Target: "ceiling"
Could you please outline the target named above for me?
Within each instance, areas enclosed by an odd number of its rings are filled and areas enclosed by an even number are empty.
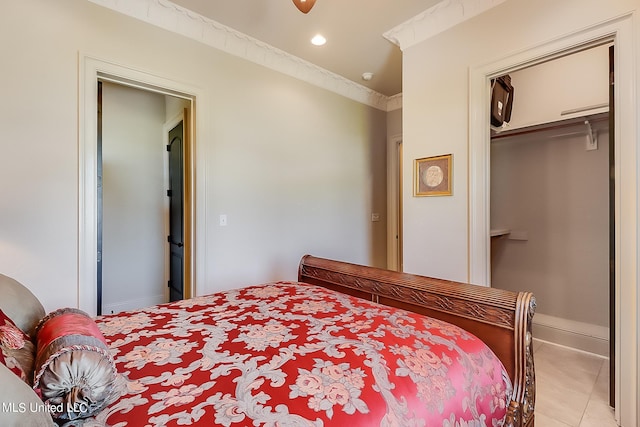
[[[433,6],[442,0],[319,0],[308,14],[300,13],[291,0],[171,0],[176,4],[225,25],[277,48],[387,96],[392,96],[402,92],[402,55],[399,47],[384,38],[383,34]],[[324,46],[315,46],[310,43],[311,38],[320,32],[328,41]],[[374,73],[370,81],[363,80],[362,75],[367,72]]]

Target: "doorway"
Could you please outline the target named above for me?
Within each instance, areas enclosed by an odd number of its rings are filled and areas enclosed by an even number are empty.
[[[536,296],[537,306],[533,322],[533,333],[538,343],[551,343],[590,353],[609,360],[609,380],[609,406],[615,406],[615,309],[611,292],[614,288],[615,278],[611,263],[614,215],[610,212],[615,203],[614,185],[610,181],[615,174],[614,137],[610,121],[612,69],[610,42],[509,73],[516,91],[512,122],[491,132],[490,163],[491,286],[516,291],[529,290]],[[526,126],[546,109],[551,120]],[[574,82],[565,91],[553,87],[554,80]],[[555,116],[551,113],[557,105],[572,106]]]
[[[98,240],[97,275],[98,313],[111,313],[144,307],[184,298],[185,268],[184,179],[186,139],[184,129],[184,118],[188,116],[188,107],[176,117],[179,122],[167,131],[167,117],[186,105],[185,101],[173,96],[111,82],[98,80],[98,158],[97,195],[98,213],[97,230]]]
[[[618,166],[615,171],[615,250],[614,259],[615,283],[615,363],[616,419],[622,426],[635,425],[640,409],[638,402],[637,328],[638,324],[636,287],[638,276],[636,269],[637,262],[637,206],[635,197],[621,198],[620,194],[637,195],[637,179],[636,175],[638,154],[636,143],[638,136],[636,122],[637,93],[633,89],[635,85],[635,62],[637,54],[633,47],[633,28],[631,14],[579,31],[490,63],[471,68],[469,75],[470,158],[469,213],[469,280],[474,283],[486,285],[490,283],[489,260],[490,247],[489,200],[489,191],[487,187],[489,167],[488,151],[490,134],[488,121],[490,100],[489,93],[491,78],[580,49],[595,42],[609,41],[614,43],[616,76],[614,113],[615,117],[615,161]]]
[[[196,236],[207,236],[203,205],[196,211],[196,200],[205,200],[204,174],[196,174],[196,170],[205,170],[206,162],[205,156],[195,157],[197,147],[196,100],[200,100],[206,111],[206,95],[201,88],[170,78],[164,78],[161,70],[151,73],[142,71],[88,55],[79,55],[80,84],[79,88],[78,199],[78,307],[91,315],[97,315],[98,299],[97,274],[98,246],[97,220],[98,216],[98,175],[97,170],[98,148],[96,143],[98,128],[98,81],[107,81],[129,87],[171,96],[169,99],[177,99],[188,108],[184,120],[185,125],[184,180],[184,249],[185,253],[184,290],[184,297],[188,298],[197,294],[198,283],[203,283],[206,276],[206,266],[203,259],[204,251],[196,251]],[[168,142],[168,138],[161,146],[161,150]]]
[[[603,44],[556,59],[511,72],[509,77],[516,90],[511,123],[491,131],[490,158],[491,286],[514,291],[532,291],[537,298],[536,316],[533,321],[536,338],[606,357],[610,356],[610,337],[609,295],[613,282],[610,277],[610,204],[616,201],[610,193],[609,106],[609,45]],[[573,81],[563,89],[554,87],[553,79],[559,82]],[[580,302],[576,304],[576,295],[580,295]]]
[[[403,231],[402,222],[403,215],[402,204],[402,177],[403,173],[402,154],[402,135],[397,135],[392,137],[388,140],[387,153],[388,162],[387,183],[387,215],[388,219],[387,226],[387,268],[396,271],[403,271],[402,235]]]

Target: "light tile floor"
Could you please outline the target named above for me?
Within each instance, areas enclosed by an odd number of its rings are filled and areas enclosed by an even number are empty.
[[[536,427],[616,427],[613,410],[608,404],[609,396],[609,363],[608,359],[558,346],[552,344],[535,341],[534,346],[534,360],[536,372],[536,394],[535,423]]]

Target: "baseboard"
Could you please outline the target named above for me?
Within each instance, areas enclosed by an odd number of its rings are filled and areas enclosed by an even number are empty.
[[[161,294],[142,298],[124,301],[108,304],[103,304],[103,308],[102,313],[107,314],[119,313],[119,312],[131,310],[148,307],[166,302],[165,300],[165,296]]]
[[[533,334],[534,338],[552,343],[599,355],[605,357],[609,357],[609,328],[600,326],[556,317],[537,313],[533,317]]]

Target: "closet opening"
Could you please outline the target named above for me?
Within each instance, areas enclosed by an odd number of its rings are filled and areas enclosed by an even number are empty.
[[[610,405],[614,406],[615,350],[615,271],[614,266],[615,172],[612,74],[613,70],[612,43],[603,43],[571,54],[509,73],[514,90],[511,121],[500,127],[492,127],[489,153],[490,169],[490,283],[492,287],[517,291],[528,290],[536,295],[537,307],[533,322],[534,337],[538,340],[588,352],[610,360]]]
[[[189,213],[191,200],[185,196],[186,180],[192,167],[188,154],[191,147],[190,140],[189,114],[191,107],[191,99],[144,88],[132,87],[109,78],[98,78],[97,184],[97,314],[112,313],[149,306],[184,298],[185,275],[188,271],[190,251],[184,251],[185,243],[189,246],[189,224],[184,221],[185,204]]]
[[[611,134],[615,141],[614,154],[614,226],[613,234],[615,249],[612,253],[615,285],[613,303],[615,323],[610,325],[610,331],[615,337],[615,353],[610,355],[615,374],[610,377],[614,381],[615,399],[615,420],[621,426],[636,426],[640,410],[638,395],[638,329],[637,266],[638,252],[637,217],[637,197],[638,192],[637,169],[638,164],[637,92],[635,35],[632,14],[627,14],[591,27],[573,31],[564,36],[512,54],[507,54],[489,62],[483,62],[471,67],[469,71],[469,220],[469,281],[480,285],[491,286],[490,263],[490,126],[489,122],[490,80],[496,77],[593,47],[613,43],[615,51],[615,98],[610,110],[616,119]],[[572,86],[583,75],[581,71],[573,76],[567,86]],[[515,103],[523,94],[516,85]],[[581,295],[577,295],[571,304],[579,304]]]
[[[100,153],[98,135],[100,118],[98,96],[99,86],[110,85],[112,101],[117,89],[119,101],[134,93],[141,102],[160,97],[160,102],[152,102],[162,114],[153,115],[158,125],[149,146],[154,156],[161,159],[169,142],[169,130],[175,127],[177,121],[183,122],[184,139],[183,159],[184,163],[182,197],[184,207],[182,220],[184,261],[182,271],[183,297],[188,298],[197,293],[197,283],[201,281],[203,263],[196,263],[196,235],[205,235],[203,221],[196,222],[196,191],[203,186],[196,186],[196,170],[204,167],[195,155],[197,147],[196,100],[203,97],[201,90],[186,84],[85,55],[80,55],[79,131],[78,162],[79,174],[78,227],[79,231],[78,270],[78,307],[91,315],[123,309],[128,309],[128,305],[146,305],[151,303],[146,296],[125,301],[111,300],[111,307],[104,307],[108,302],[98,284],[98,274],[105,271],[103,249],[107,249],[104,240],[99,244],[99,209],[103,210],[105,206],[99,203],[105,169],[115,164],[105,157],[105,152]],[[167,168],[154,168],[154,183],[162,180]],[[167,285],[165,281],[162,290],[156,292],[153,297],[165,299]],[[156,248],[170,240],[160,231]],[[154,268],[162,269],[162,254],[154,259]],[[112,187],[111,195],[121,196],[120,187]],[[132,134],[138,131],[139,125],[126,126]],[[124,144],[133,150],[139,148],[137,142]],[[170,208],[163,208],[155,211],[153,215],[167,217],[160,212]],[[133,298],[132,292],[119,291],[118,294]],[[153,224],[161,224],[153,229],[160,229],[165,219],[160,219]],[[108,125],[108,120],[100,126],[103,134]],[[112,130],[125,130],[124,126],[112,126]],[[131,156],[126,154],[120,158],[131,160]],[[130,207],[129,203],[112,205]],[[122,102],[111,102],[112,105],[122,105]],[[97,170],[100,162],[103,166],[102,171]],[[170,275],[165,263],[165,275]],[[139,173],[135,166],[129,170]],[[137,108],[139,113],[147,108]],[[106,134],[101,140],[104,146]],[[114,259],[112,250],[109,258]],[[117,215],[123,212],[115,209]],[[139,179],[137,175],[130,181]],[[101,101],[105,101],[103,92]]]

